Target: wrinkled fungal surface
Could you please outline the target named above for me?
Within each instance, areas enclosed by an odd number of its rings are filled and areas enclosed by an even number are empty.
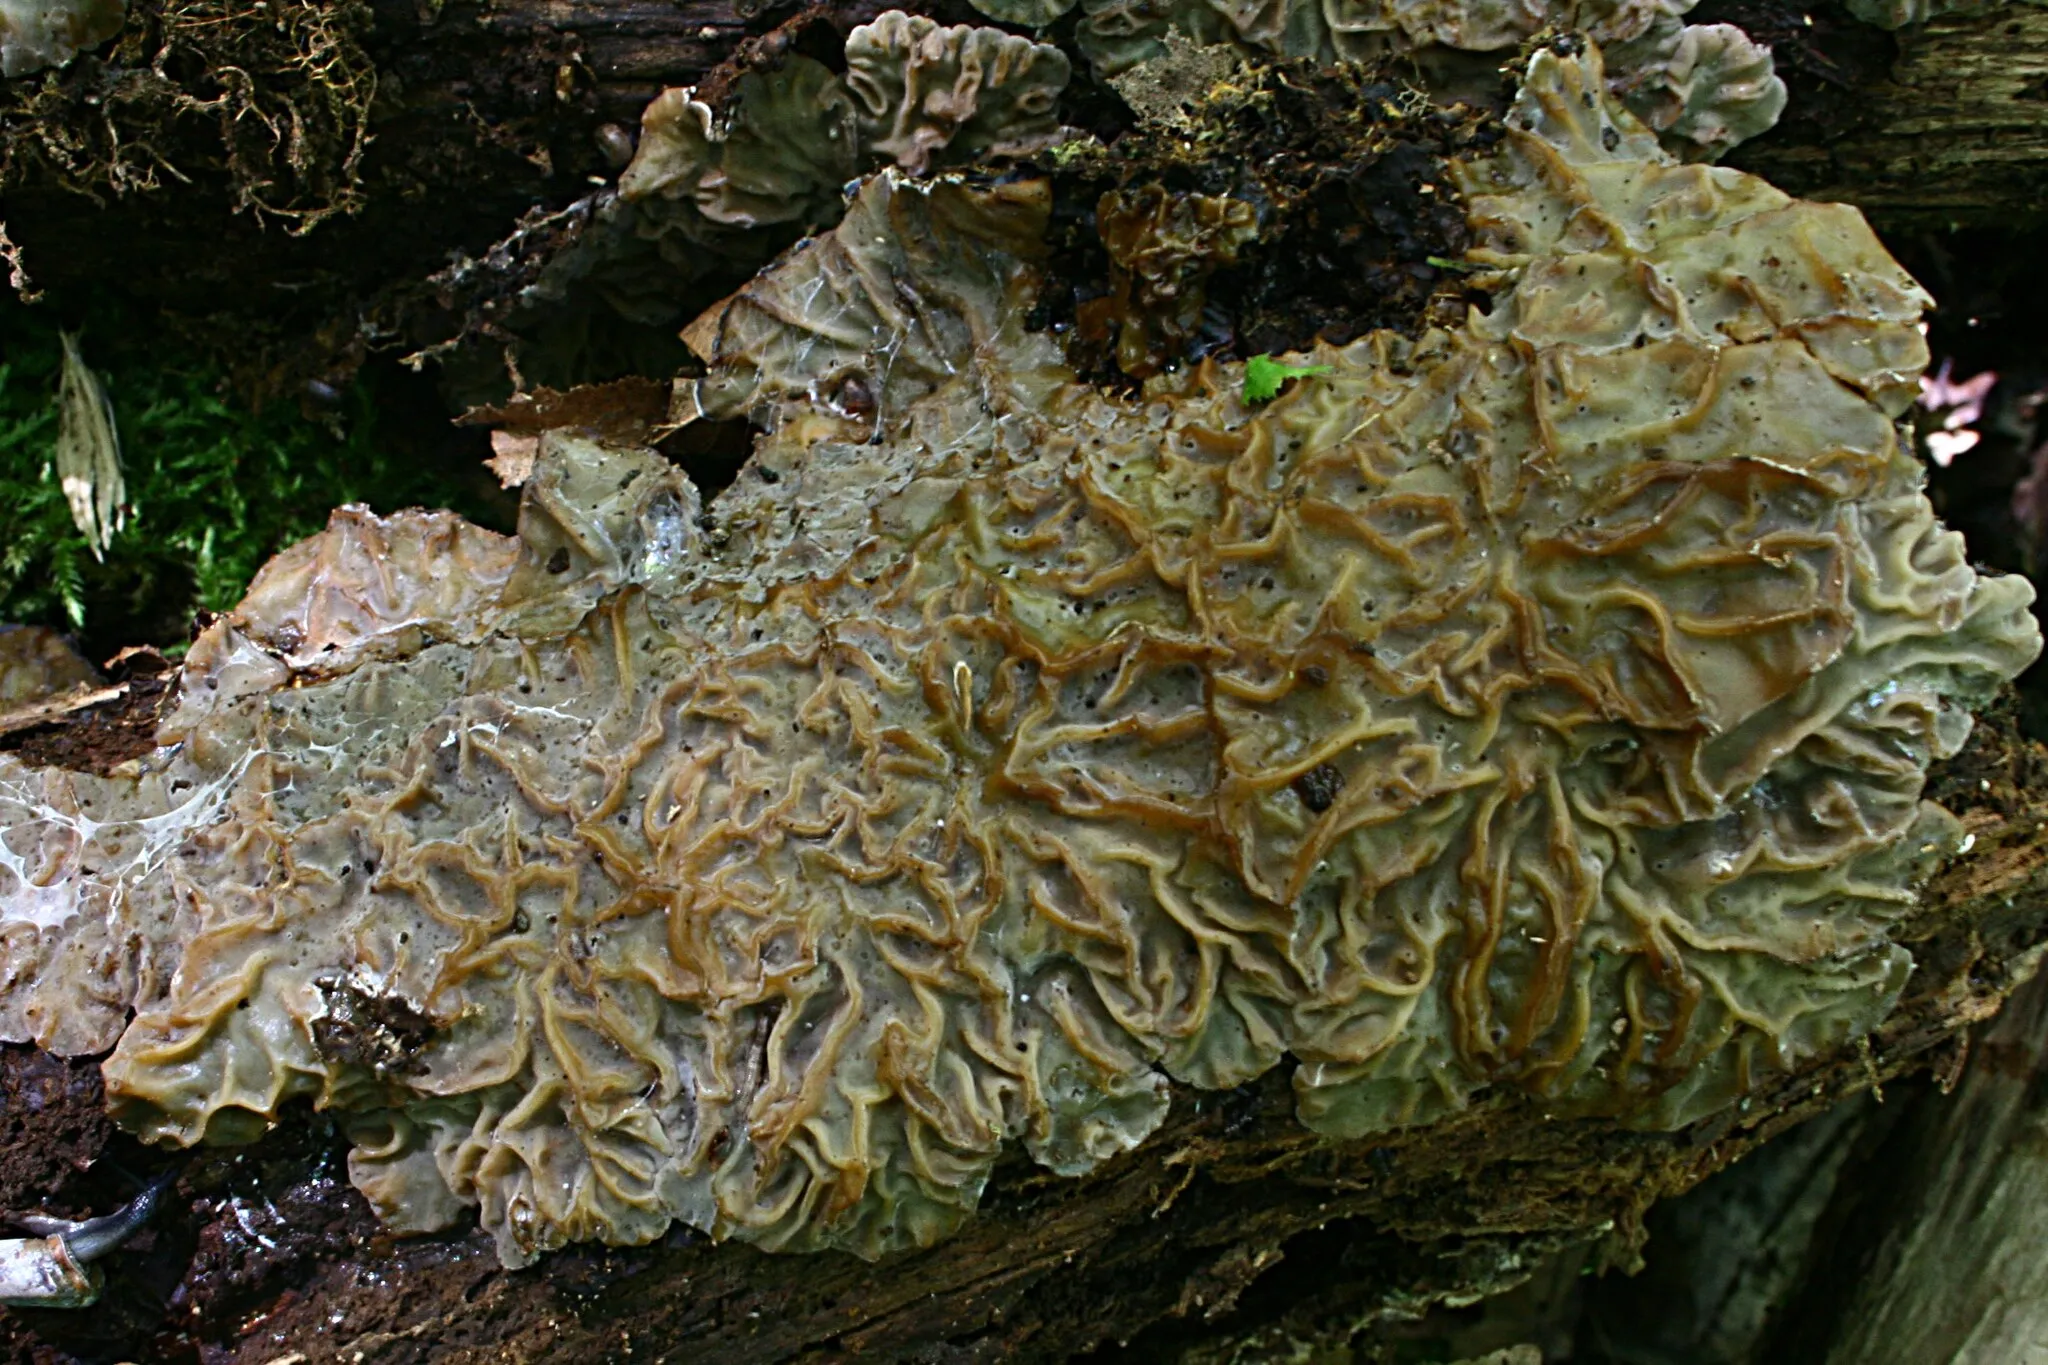
[[[667,89],[644,110],[637,153],[620,178],[620,191],[628,200],[678,203],[690,207],[707,223],[739,228],[802,219],[859,171],[861,165],[851,103],[837,78],[819,62],[794,54],[772,76],[750,71],[734,82],[727,116],[720,118],[688,88]]]
[[[127,8],[125,0],[0,0],[0,77],[14,78],[66,63],[79,52],[115,36],[123,25]]]
[[[858,108],[864,145],[909,171],[924,171],[941,149],[960,161],[1028,152],[1050,143],[1059,133],[1055,105],[1071,74],[1067,57],[1056,48],[995,30],[970,26],[945,27],[928,18],[891,10],[849,34],[845,47],[846,85]]]
[[[879,165],[892,163],[917,171],[1034,151],[1060,134],[1055,108],[1071,72],[1059,49],[990,28],[950,27],[891,10],[848,34],[843,77],[809,56],[785,52],[772,68],[749,70],[705,88],[666,89],[644,108],[636,149],[619,182],[553,219],[562,235],[558,245],[542,245],[544,223],[502,242],[484,265],[458,263],[440,278],[461,291],[501,289],[497,327],[518,339],[513,349],[521,380],[574,382],[589,324],[581,311],[592,302],[638,326],[671,330],[714,293],[707,286],[687,308],[683,302],[706,277],[744,278],[808,230],[827,228],[843,214],[846,184]],[[540,261],[516,286],[492,279],[498,269],[513,273],[528,250]],[[475,396],[488,403],[504,396],[485,386]]]
[[[1731,24],[1680,25],[1674,20],[1616,48],[1629,59],[1628,74],[1616,82],[1617,92],[1650,127],[1693,146],[1709,159],[1773,127],[1787,106],[1788,90],[1774,70],[1770,50]]]
[[[1082,0],[1075,42],[1099,73],[1116,80],[1142,65],[1172,60],[1171,41],[1177,37],[1230,46],[1255,55],[1357,61],[1436,48],[1477,53],[1510,50],[1549,30],[1579,28],[1606,48],[1616,95],[1687,157],[1712,158],[1774,126],[1786,103],[1786,88],[1774,71],[1770,51],[1730,25],[1685,25],[1682,18],[1696,0],[1600,0],[1580,5],[1545,0],[1282,0],[1264,5],[1235,0]]]
[[[1976,575],[1934,515],[1895,426],[1927,357],[1916,324],[1926,300],[1850,207],[1797,202],[1748,175],[1673,161],[1606,91],[1597,54],[1538,53],[1502,144],[1458,168],[1494,303],[1459,326],[1294,356],[1327,369],[1248,410],[1237,367],[1202,365],[1123,398],[1078,382],[1053,338],[1025,330],[1050,197],[1043,182],[873,177],[837,229],[798,250],[691,329],[710,372],[677,395],[685,413],[753,413],[765,430],[741,478],[710,507],[657,455],[546,435],[513,541],[426,513],[384,520],[354,510],[282,560],[195,645],[157,754],[103,780],[0,762],[0,1032],[73,1054],[100,1048],[118,1121],[159,1143],[249,1140],[298,1100],[340,1112],[353,1142],[350,1175],[395,1229],[433,1229],[478,1215],[513,1265],[573,1239],[644,1243],[675,1221],[772,1248],[888,1249],[933,1241],[966,1218],[1007,1139],[1056,1172],[1080,1173],[1144,1140],[1182,1084],[1235,1087],[1292,1056],[1301,1119],[1334,1138],[1430,1121],[1491,1089],[1646,1126],[1675,1126],[1738,1100],[1760,1075],[1861,1036],[1890,1010],[1913,960],[1889,935],[1958,826],[1920,795],[1927,765],[1964,742],[1967,711],[2039,652],[2024,581]]]
[[[1171,192],[1154,183],[1129,191],[1113,190],[1102,196],[1095,213],[1098,230],[1110,263],[1108,295],[1081,305],[1077,319],[1082,335],[1109,343],[1120,371],[1141,379],[1158,373],[1188,351],[1204,324],[1209,276],[1218,268],[1235,263],[1240,249],[1258,236],[1257,214],[1249,203],[1228,197]]]
[[[619,183],[624,199],[647,206],[678,205],[685,212],[658,216],[653,232],[679,228],[685,238],[700,243],[707,233],[832,216],[843,185],[881,161],[915,171],[997,155],[1018,155],[1043,146],[1059,134],[1054,109],[1071,72],[1059,49],[989,28],[944,25],[891,10],[848,34],[844,79],[811,58],[791,54],[773,72],[747,72],[731,85],[721,109],[715,110],[688,88],[667,89],[643,112],[641,140]]]

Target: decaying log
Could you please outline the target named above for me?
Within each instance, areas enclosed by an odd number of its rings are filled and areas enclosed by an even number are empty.
[[[1792,56],[1796,87],[1787,120],[1771,133],[1736,152],[1731,161],[1802,196],[1856,203],[1883,228],[2020,227],[2039,223],[2048,176],[2048,11],[2015,3],[1972,16],[1948,16],[1885,38],[1820,12],[1828,34],[1808,55],[1786,48],[1797,36],[1772,34]]]
[[[595,0],[503,0],[490,4],[384,0],[360,10],[361,47],[377,76],[352,208],[296,237],[248,205],[211,124],[191,116],[122,131],[162,160],[153,188],[122,191],[28,151],[7,154],[0,215],[31,282],[60,302],[108,294],[181,323],[195,345],[231,356],[252,392],[279,393],[345,376],[371,349],[427,346],[458,331],[466,302],[441,296],[427,282],[457,254],[480,257],[521,222],[561,211],[615,173],[643,105],[664,86],[698,84],[790,48],[830,55],[840,34],[882,8],[871,0],[818,7],[814,33],[794,8],[717,0],[608,4]],[[1798,6],[1787,0],[1708,0],[1692,18],[1737,21],[1774,45],[1794,98],[1782,125],[1736,153],[1734,161],[1805,197],[1842,199],[1868,208],[1882,228],[1973,225],[2009,230],[2037,223],[2048,182],[2048,127],[2037,116],[2048,79],[2048,12],[2020,3],[1889,34],[1853,20],[1832,5]],[[121,118],[99,112],[125,61],[145,62],[165,0],[138,0],[131,39],[57,77],[35,116],[70,110],[84,164],[113,153],[90,146]],[[952,22],[976,17],[962,2],[918,6]],[[682,307],[684,317],[737,281],[719,280]],[[27,114],[0,109],[0,127]]]
[[[1951,1094],[1932,1091],[1920,1098],[1863,1164],[1873,1175],[1840,1223],[1828,1257],[1786,1322],[1786,1344],[1802,1358],[1873,1365],[1938,1360],[1963,1365],[2012,1365],[2039,1360],[2048,1331],[2048,1267],[2041,1255],[2048,1201],[2043,1142],[2043,1048],[2048,1039],[2048,978],[2035,977],[1974,1040],[1967,1064]]]

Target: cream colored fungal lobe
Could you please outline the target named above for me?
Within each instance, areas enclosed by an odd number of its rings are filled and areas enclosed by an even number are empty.
[[[837,78],[819,62],[794,54],[772,76],[750,71],[734,83],[729,110],[721,117],[686,88],[666,90],[646,107],[636,154],[620,178],[621,191],[627,198],[692,207],[706,222],[731,229],[800,220],[836,198],[838,189],[862,169],[851,103]]]
[[[1057,101],[1071,74],[1067,58],[1057,48],[995,30],[964,25],[950,28],[924,17],[893,10],[850,32],[845,46],[846,84],[857,105],[864,145],[913,173],[925,170],[940,149],[962,162],[993,154],[1017,155],[1044,146],[1058,136]]]
[[[0,713],[34,703],[99,680],[97,670],[57,632],[44,627],[0,625]]]
[[[14,78],[66,63],[79,52],[115,36],[123,25],[127,8],[125,0],[0,0],[0,77]]]
[[[1684,145],[1691,155],[1712,159],[1774,126],[1788,102],[1787,87],[1775,73],[1770,51],[1732,24],[1680,25],[1674,19],[1613,50],[1628,63],[1627,74],[1616,82],[1616,92],[1647,125]]]
[[[1731,1104],[1763,1076],[1866,1033],[1892,1008],[1912,958],[1890,935],[1957,825],[1920,795],[1927,764],[1963,743],[1967,710],[2039,652],[2024,581],[1977,575],[1934,515],[1895,428],[1927,356],[1915,325],[1926,300],[1851,208],[1798,202],[1741,173],[1676,162],[1606,95],[1598,57],[1535,56],[1501,148],[1458,170],[1496,298],[1459,328],[1317,349],[1327,370],[1248,411],[1234,366],[1159,377],[1128,399],[1078,383],[1052,338],[1024,330],[1050,200],[1042,184],[872,178],[837,229],[794,253],[692,329],[711,366],[686,408],[755,415],[766,431],[740,479],[702,515],[685,479],[656,455],[547,436],[513,543],[440,519],[342,516],[201,640],[157,755],[109,780],[0,765],[0,1030],[70,1052],[115,1046],[104,1073],[121,1122],[160,1143],[250,1139],[300,1099],[342,1115],[352,1178],[395,1228],[428,1230],[477,1215],[511,1264],[575,1239],[644,1243],[675,1221],[772,1248],[843,1247],[867,1256],[940,1238],[969,1214],[1005,1141],[1070,1174],[1129,1150],[1163,1119],[1170,1085],[1237,1086],[1291,1055],[1302,1120],[1336,1138],[1432,1120],[1489,1091],[1658,1128]]]

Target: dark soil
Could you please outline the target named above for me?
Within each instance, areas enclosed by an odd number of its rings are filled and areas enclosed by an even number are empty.
[[[0,751],[13,753],[22,761],[36,767],[49,766],[104,775],[124,762],[142,757],[155,750],[157,722],[175,698],[175,674],[165,672],[128,679],[116,697],[79,709],[56,721],[0,734]]]
[[[1117,132],[1103,153],[1040,162],[1054,172],[1053,256],[1033,323],[1072,336],[1069,355],[1090,378],[1125,384],[1107,357],[1115,338],[1080,324],[1085,304],[1111,292],[1111,271],[1096,224],[1096,208],[1108,190],[1159,184],[1169,192],[1225,196],[1253,205],[1259,220],[1258,237],[1209,281],[1207,328],[1180,361],[1307,349],[1320,339],[1340,345],[1378,327],[1414,334],[1432,322],[1461,318],[1467,290],[1455,263],[1469,245],[1464,206],[1448,175],[1448,159],[1483,151],[1501,136],[1493,114],[1469,107],[1409,113],[1393,73],[1356,68],[1325,70],[1303,63],[1265,67],[1238,92],[1196,108],[1196,131],[1133,129]]]

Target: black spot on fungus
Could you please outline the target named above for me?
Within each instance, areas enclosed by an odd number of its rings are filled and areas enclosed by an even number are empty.
[[[1317,765],[1295,779],[1292,785],[1303,804],[1312,812],[1320,814],[1328,809],[1334,802],[1346,783],[1345,775],[1332,764],[1326,762]]]

